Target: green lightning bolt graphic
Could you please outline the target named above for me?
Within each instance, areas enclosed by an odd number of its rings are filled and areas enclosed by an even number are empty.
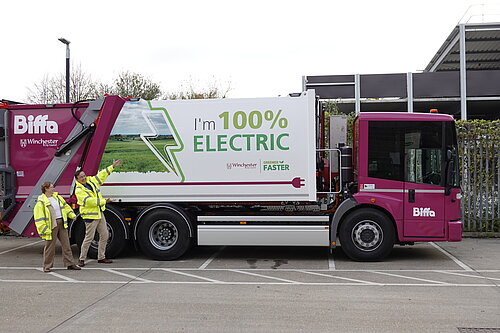
[[[167,172],[173,172],[180,177],[180,182],[185,182],[185,177],[181,167],[174,153],[181,152],[184,148],[183,142],[168,112],[165,108],[155,108],[152,106],[150,101],[147,101],[150,111],[142,113],[153,133],[141,134],[141,138],[148,146],[167,169]],[[158,139],[163,137],[158,129],[158,125],[163,125],[167,125],[171,132],[172,139],[167,140]],[[159,122],[165,122],[160,124]]]

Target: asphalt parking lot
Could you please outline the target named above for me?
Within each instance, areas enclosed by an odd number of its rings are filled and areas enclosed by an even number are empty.
[[[350,261],[338,247],[332,255],[325,248],[275,247],[196,247],[180,260],[167,262],[153,261],[133,251],[107,265],[90,260],[81,271],[63,270],[59,247],[53,273],[43,273],[41,269],[43,241],[36,239],[2,236],[0,240],[0,286],[3,308],[0,332],[67,332],[71,331],[148,332],[288,332],[292,331],[383,332],[456,332],[466,329],[500,329],[500,239],[466,239],[458,243],[419,243],[414,246],[396,247],[384,262],[364,263]],[[75,258],[79,249],[73,247]]]

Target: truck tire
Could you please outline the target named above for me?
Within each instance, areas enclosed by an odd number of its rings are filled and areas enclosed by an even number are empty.
[[[353,260],[360,261],[379,261],[386,257],[391,251],[395,242],[395,231],[392,223],[388,217],[383,213],[375,209],[362,209],[349,214],[341,224],[339,231],[339,236],[342,249],[347,256]]]
[[[123,216],[118,209],[111,207],[107,207],[106,211],[104,212],[109,235],[105,254],[107,259],[115,258],[121,254],[128,242],[126,238],[127,233],[125,229],[128,227]],[[80,219],[76,222],[75,229],[75,237],[76,243],[80,250],[85,236],[85,223]],[[98,244],[99,236],[97,231],[89,248],[87,256],[96,260],[98,253]]]
[[[191,240],[189,236],[189,227],[187,223],[187,217],[175,209],[157,209],[142,218],[137,227],[137,238],[138,244],[143,253],[152,259],[157,260],[174,260],[182,256],[189,248],[191,244]]]

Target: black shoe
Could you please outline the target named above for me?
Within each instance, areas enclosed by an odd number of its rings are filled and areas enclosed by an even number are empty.
[[[97,263],[104,263],[109,264],[113,262],[113,260],[109,259],[102,259],[97,261],[99,262]]]
[[[70,270],[81,270],[81,268],[79,266],[75,265],[74,265],[67,266],[67,269]]]
[[[85,266],[85,264],[84,260],[79,260],[78,266],[83,267]]]
[[[49,268],[44,268],[43,271],[44,272],[46,273],[51,272],[51,269]]]

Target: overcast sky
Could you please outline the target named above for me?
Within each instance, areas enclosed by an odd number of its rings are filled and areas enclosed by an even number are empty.
[[[300,91],[302,75],[355,74],[413,72],[424,69],[436,52],[471,5],[478,4],[490,4],[485,10],[485,21],[500,21],[500,8],[499,1],[438,0],[400,1],[325,0],[281,1],[266,0],[236,1],[211,0],[207,1],[184,0],[142,1],[67,1],[33,1],[18,0],[1,2],[0,98],[21,101],[26,101],[27,89],[47,75],[65,73],[65,46],[57,40],[61,36],[71,41],[71,63],[79,65],[95,79],[108,83],[120,72],[126,70],[140,73],[159,83],[165,92],[179,91],[189,80],[202,87],[215,80],[223,86],[232,86],[228,97],[248,97],[275,96]],[[474,7],[473,14],[481,13],[481,7]]]

